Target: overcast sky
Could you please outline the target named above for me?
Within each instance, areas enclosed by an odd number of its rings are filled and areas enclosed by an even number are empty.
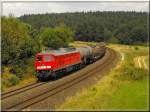
[[[12,3],[3,2],[2,7],[2,15],[8,16],[10,13],[17,17],[25,14],[29,14],[46,13],[51,13],[56,12],[54,13],[70,12],[74,12],[79,11],[77,12],[84,11],[143,11],[141,12],[145,11],[148,12],[149,10],[149,6],[148,2],[38,2],[40,3],[36,2],[10,2]]]

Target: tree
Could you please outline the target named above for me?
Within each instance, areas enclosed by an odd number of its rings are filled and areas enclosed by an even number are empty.
[[[134,43],[146,42],[148,40],[148,36],[147,33],[144,28],[140,27],[136,27],[132,29],[131,34],[131,38],[133,39]]]
[[[23,69],[21,70],[24,70],[23,66],[25,66],[24,61],[28,58],[29,58],[35,54],[36,51],[37,53],[37,47],[35,42],[33,38],[30,37],[31,26],[20,21],[21,20],[16,19],[13,17],[2,17],[2,37],[1,41],[2,47],[1,46],[2,58],[2,65],[8,65],[12,67],[12,68],[17,65],[21,65],[19,67]],[[13,71],[15,71],[14,69]]]
[[[64,26],[60,26],[55,28],[44,28],[39,35],[39,38],[41,45],[45,46],[43,47],[48,47],[56,49],[57,48],[62,47],[66,47],[70,44],[69,43],[73,41],[73,39],[74,33],[67,27],[63,25]]]

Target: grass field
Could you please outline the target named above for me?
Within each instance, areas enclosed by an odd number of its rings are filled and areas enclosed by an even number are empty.
[[[70,97],[60,106],[59,106],[55,108],[64,109],[78,110],[83,109],[91,109],[112,110],[134,110],[138,109],[143,110],[148,110],[148,82],[149,74],[148,69],[146,69],[143,61],[143,57],[148,57],[148,47],[140,46],[116,45],[118,44],[109,44],[108,47],[112,48],[119,52],[121,55],[121,60],[115,69],[114,69],[107,75],[95,85],[92,86],[88,88],[82,90],[74,96]],[[148,66],[148,64],[149,58],[144,59]],[[138,59],[138,61],[134,61],[134,59]],[[87,43],[83,43],[81,44],[85,44]]]

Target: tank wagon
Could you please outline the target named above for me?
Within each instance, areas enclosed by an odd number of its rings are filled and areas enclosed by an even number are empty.
[[[92,54],[93,50],[92,52],[92,47],[88,46],[82,46],[84,47],[76,48],[78,52],[79,51],[81,58],[81,63],[84,64],[89,64],[92,60],[92,56],[93,52]]]
[[[39,53],[36,54],[35,65],[36,75],[39,80],[44,79],[51,77],[55,77],[54,78],[63,74],[67,72],[80,69],[82,65],[86,65],[92,63],[100,58],[105,54],[106,48],[105,43],[99,43],[95,46],[85,46],[77,48],[61,48],[57,50],[50,50]]]

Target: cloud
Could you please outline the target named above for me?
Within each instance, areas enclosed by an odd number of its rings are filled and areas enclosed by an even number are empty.
[[[45,13],[49,13],[56,12],[54,13],[70,12],[74,12],[79,11],[77,12],[84,11],[147,11],[148,13],[149,9],[149,5],[148,2],[38,2],[14,2],[8,3],[10,2],[4,2],[2,5],[2,15],[8,16],[11,12],[14,16],[20,16],[26,14],[30,14]]]

